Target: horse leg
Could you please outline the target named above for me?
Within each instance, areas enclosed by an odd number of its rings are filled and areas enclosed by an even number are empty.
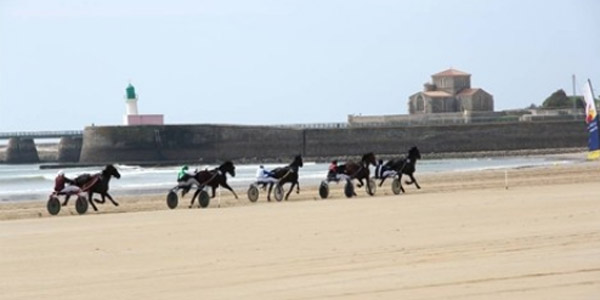
[[[234,190],[225,182],[226,183],[221,184],[222,187],[232,192],[236,200],[237,198],[238,200],[238,197]]]
[[[299,194],[300,192],[300,188],[299,181],[295,181],[295,182],[297,189],[296,193]]]
[[[412,184],[414,183],[418,190],[419,188],[420,190],[420,187],[413,175],[414,174],[409,174],[410,179],[411,177],[411,182],[405,182],[408,184]]]
[[[100,196],[101,194],[101,200],[97,199],[94,199],[95,202],[100,204],[104,204],[105,202],[105,195],[101,193]]]
[[[361,188],[363,185],[362,178],[355,178],[357,179],[359,183],[357,185],[358,188]]]
[[[405,191],[402,185],[402,179],[401,181],[402,175],[403,173],[400,172],[398,176],[398,181],[400,185],[400,189],[402,193],[405,193]]]
[[[189,208],[192,208],[193,206],[193,204],[196,198],[199,194],[201,190],[199,188],[194,194],[192,198],[190,203]]]
[[[105,194],[108,199],[114,204],[112,205],[119,206],[119,205],[112,197],[107,191]]]
[[[296,182],[292,182],[292,184],[288,192],[285,197],[286,202],[287,201],[289,196],[293,190],[295,185],[296,185]]]
[[[212,186],[212,197],[210,198],[214,198],[216,194],[216,189],[218,185],[214,186]]]
[[[381,187],[386,179],[387,179],[388,176],[383,176],[381,179],[379,186]]]
[[[65,198],[65,200],[62,204],[62,206],[66,206],[68,203],[70,196],[68,193]]]
[[[97,212],[97,207],[95,205],[93,197],[93,193],[94,192],[90,191],[88,193],[88,201],[91,205],[95,212],[96,210]]]
[[[270,184],[269,182],[269,186],[267,194],[267,200],[270,201],[271,201],[270,196],[270,195],[273,185],[272,181]]]

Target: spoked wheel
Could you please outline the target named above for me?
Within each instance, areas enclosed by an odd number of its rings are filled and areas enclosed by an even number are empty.
[[[47,208],[48,212],[52,215],[56,215],[60,212],[61,206],[61,204],[58,198],[54,196],[51,196],[48,200],[47,204]]]
[[[284,191],[282,186],[278,184],[275,186],[274,193],[275,199],[278,201],[282,201],[284,196]]]
[[[351,181],[349,180],[348,180],[345,185],[344,189],[344,193],[347,198],[350,198],[354,196],[354,187]]]
[[[326,199],[328,197],[329,193],[329,189],[328,184],[326,181],[322,181],[319,188],[319,194],[322,199]]]
[[[76,201],[75,204],[76,212],[77,210],[78,214],[82,215],[86,213],[88,209],[88,202],[86,198],[82,196],[78,196]]]
[[[401,183],[399,179],[398,178],[394,178],[391,185],[392,188],[392,192],[396,195],[400,194],[401,192]]]
[[[369,180],[369,184],[366,186],[366,190],[369,195],[371,196],[375,195],[376,191],[376,184],[375,180],[371,179],[367,179]]]
[[[198,200],[200,207],[205,208],[208,206],[210,201],[210,197],[206,191],[202,190],[201,190],[198,196]]]
[[[170,191],[167,196],[166,201],[169,208],[172,209],[176,208],[178,205],[178,197],[176,192],[174,191]]]
[[[248,198],[251,202],[255,202],[257,201],[259,196],[259,192],[258,188],[255,184],[251,184],[248,190],[247,194]]]

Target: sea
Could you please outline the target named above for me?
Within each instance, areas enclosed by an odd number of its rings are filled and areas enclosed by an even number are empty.
[[[41,169],[39,164],[24,164],[18,165],[0,164],[0,202],[31,201],[45,201],[53,189],[54,179],[58,171],[57,169]],[[110,182],[110,194],[116,197],[120,195],[153,194],[167,193],[169,189],[176,185],[176,178],[180,167],[144,167],[133,165],[116,165],[121,175],[120,179],[112,178]],[[460,172],[480,170],[524,168],[538,166],[575,163],[575,160],[563,159],[543,157],[509,157],[487,158],[418,160],[416,176],[420,174],[448,172]],[[239,194],[243,194],[248,186],[255,181],[256,171],[259,165],[255,164],[236,165],[236,177],[228,177],[228,182]],[[328,164],[324,163],[306,162],[300,170],[300,186],[315,186],[326,177]],[[72,178],[84,173],[99,173],[103,167],[85,167],[63,169],[67,177]],[[189,168],[206,169],[212,169],[218,165],[197,165]],[[264,164],[265,168],[270,169],[283,166],[283,164]]]

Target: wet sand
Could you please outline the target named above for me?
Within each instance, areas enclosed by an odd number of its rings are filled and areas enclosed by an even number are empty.
[[[42,202],[0,204],[0,287],[3,299],[192,299],[322,299],[327,298],[374,299],[598,299],[600,291],[600,162],[589,163],[509,170],[507,190],[504,170],[418,175],[422,190],[406,185],[407,193],[399,196],[392,195],[389,183],[379,188],[375,197],[366,196],[364,190],[357,190],[358,198],[348,199],[342,196],[341,185],[333,185],[331,199],[320,200],[315,187],[303,187],[299,195],[293,193],[287,202],[266,202],[262,194],[257,203],[249,203],[244,191],[238,191],[240,198],[236,200],[226,192],[222,192],[220,204],[214,198],[208,209],[187,208],[189,196],[174,210],[166,209],[165,194],[120,198],[120,206],[100,205],[100,212],[77,216],[72,203],[56,217],[49,217]]]

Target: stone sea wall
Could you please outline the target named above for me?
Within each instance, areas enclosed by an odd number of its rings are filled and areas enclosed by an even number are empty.
[[[476,124],[433,126],[389,127],[326,129],[297,129],[261,126],[207,125],[120,126],[102,127],[85,127],[80,159],[80,163],[88,163],[170,161],[201,161],[206,163],[227,160],[279,159],[301,154],[308,157],[329,157],[359,155],[368,152],[379,154],[394,154],[405,153],[408,148],[415,145],[424,153],[493,151],[581,147],[587,146],[587,134],[585,122],[563,121],[565,122],[524,122],[500,124]]]

